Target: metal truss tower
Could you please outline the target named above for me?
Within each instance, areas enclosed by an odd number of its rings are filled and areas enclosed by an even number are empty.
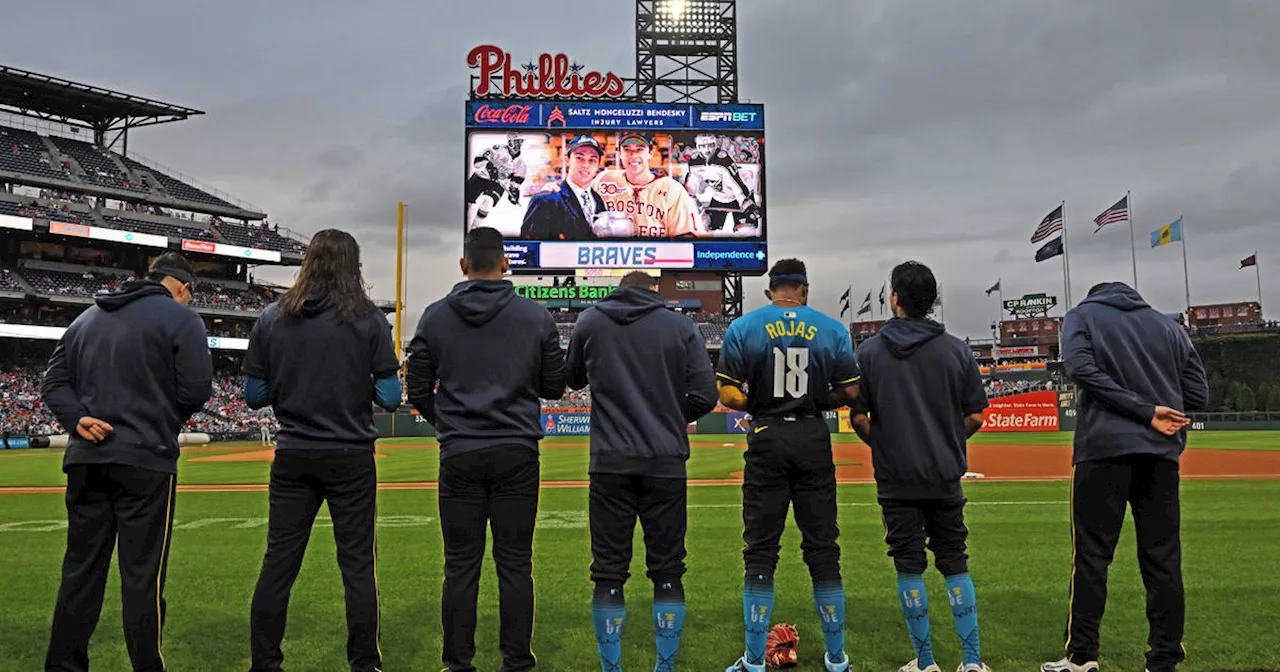
[[[703,104],[735,104],[739,102],[736,0],[636,0],[636,76],[633,92],[637,101]],[[743,312],[743,275],[725,274],[722,284],[722,310],[727,317],[739,317]]]

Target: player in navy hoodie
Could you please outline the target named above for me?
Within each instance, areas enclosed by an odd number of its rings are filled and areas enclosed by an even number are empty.
[[[1146,657],[1148,672],[1172,672],[1185,656],[1182,640],[1185,618],[1180,535],[1179,460],[1186,443],[1187,412],[1207,409],[1208,387],[1202,362],[1183,328],[1148,304],[1132,287],[1118,282],[1097,284],[1064,321],[1063,353],[1067,374],[1079,388],[1078,416],[1074,442],[1072,488],[1072,560],[1065,658],[1042,665],[1043,672],[1085,672],[1098,670],[1099,628],[1106,601],[1107,575],[1128,506],[1132,507],[1141,573],[1147,593],[1146,608],[1150,627]]]
[[[986,672],[981,658],[976,597],[967,562],[962,479],[967,469],[967,439],[983,426],[983,410],[989,405],[978,366],[968,346],[927,316],[937,297],[937,283],[930,269],[919,262],[905,262],[892,270],[890,304],[894,317],[858,348],[858,363],[863,375],[860,399],[853,420],[854,429],[870,447],[887,543],[897,571],[898,594],[916,658],[901,668],[901,672],[939,672],[932,650],[927,596],[923,576],[927,563],[926,547],[934,552],[935,566],[946,579],[948,600],[962,648],[961,672]]]
[[[253,328],[243,365],[246,403],[255,410],[271,404],[280,426],[270,477],[267,546],[252,602],[250,619],[252,672],[280,671],[290,591],[299,572],[317,511],[327,500],[344,588],[348,632],[346,651],[351,672],[371,672],[382,669],[376,541],[377,477],[373,451],[378,434],[373,417],[373,404],[393,412],[400,403],[399,366],[388,319],[365,295],[358,242],[343,230],[318,231],[309,244],[296,284],[278,301],[267,308]]]
[[[67,475],[66,504],[68,519],[67,547],[45,666],[47,670],[89,670],[88,648],[101,608],[113,548],[118,538],[124,636],[134,670],[161,671],[166,668],[160,649],[166,604],[163,595],[173,520],[179,432],[190,416],[203,407],[212,393],[212,364],[203,322],[188,306],[196,282],[191,266],[181,255],[171,252],[156,257],[145,279],[125,282],[116,291],[102,295],[72,322],[54,349],[42,385],[42,398],[70,436],[62,465]]]
[[[494,541],[493,554],[499,580],[500,644],[504,672],[531,670],[536,662],[531,650],[534,610],[532,543],[539,497],[539,442],[542,437],[540,399],[560,399],[565,391],[565,362],[556,325],[546,308],[515,294],[513,284],[502,278],[508,269],[501,233],[485,226],[468,233],[460,266],[468,280],[457,284],[449,294],[426,308],[409,348],[407,374],[408,400],[436,428],[441,447],[438,504],[444,542],[445,578],[442,597],[443,661],[450,672],[471,672],[475,649],[476,609],[487,527],[491,527]]]
[[[710,412],[718,402],[715,374],[699,330],[692,320],[668,310],[655,278],[639,271],[625,275],[616,291],[580,315],[569,348],[569,387],[580,390],[589,384],[592,396],[589,507],[592,548],[593,616],[603,672],[620,670],[621,639],[625,618],[624,585],[630,575],[632,541],[637,517],[644,528],[648,577],[654,584],[653,613],[657,653],[656,672],[673,671],[686,613],[683,586],[686,526],[686,462],[689,456],[688,424]]]

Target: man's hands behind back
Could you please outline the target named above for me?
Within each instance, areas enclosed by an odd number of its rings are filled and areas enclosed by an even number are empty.
[[[1182,412],[1169,407],[1157,406],[1150,424],[1157,431],[1166,436],[1171,436],[1177,433],[1190,424],[1190,419]]]

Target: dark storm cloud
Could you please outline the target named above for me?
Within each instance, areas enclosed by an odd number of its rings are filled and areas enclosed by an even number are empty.
[[[1149,231],[1181,215],[1187,224],[1193,301],[1252,299],[1252,278],[1236,271],[1238,260],[1258,249],[1264,260],[1279,248],[1280,166],[1271,149],[1280,145],[1280,50],[1270,35],[1280,19],[1278,3],[1069,0],[993,0],[981,3],[808,0],[804,2],[743,2],[739,8],[741,96],[767,105],[768,200],[773,259],[797,254],[809,261],[816,306],[836,312],[836,297],[852,284],[856,303],[871,289],[874,301],[893,264],[912,257],[933,265],[943,285],[947,321],[956,331],[985,334],[995,303],[981,292],[1001,277],[1007,298],[1043,291],[1062,296],[1062,262],[1034,263],[1030,232],[1049,210],[1067,201],[1074,298],[1100,279],[1131,278],[1128,223],[1093,234],[1092,218],[1132,189],[1140,289],[1164,310],[1183,308],[1181,248],[1149,248]],[[208,117],[137,132],[129,147],[259,205],[283,225],[305,232],[337,226],[357,233],[377,296],[394,295],[395,203],[408,202],[411,315],[455,282],[462,229],[462,107],[467,85],[466,52],[478,43],[499,43],[523,59],[545,51],[565,51],[593,68],[632,72],[631,3],[561,2],[554,11],[528,11],[528,2],[494,0],[482,6],[392,1],[358,4],[316,1],[303,12],[282,5],[240,2],[189,5],[138,1],[121,6],[86,2],[71,8],[81,20],[62,23],[60,48],[49,50],[45,36],[29,31],[10,35],[11,64],[206,109]],[[60,20],[68,7],[26,2],[14,18],[37,26]],[[759,305],[760,280],[747,281],[748,306]],[[101,48],[102,35],[135,35]]]

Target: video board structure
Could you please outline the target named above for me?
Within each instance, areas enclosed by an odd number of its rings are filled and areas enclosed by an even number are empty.
[[[515,272],[568,271],[591,268],[680,269],[694,271],[757,275],[767,270],[766,150],[763,109],[761,105],[705,105],[665,103],[517,100],[471,100],[466,107],[464,228],[487,226],[503,232],[508,257]]]

